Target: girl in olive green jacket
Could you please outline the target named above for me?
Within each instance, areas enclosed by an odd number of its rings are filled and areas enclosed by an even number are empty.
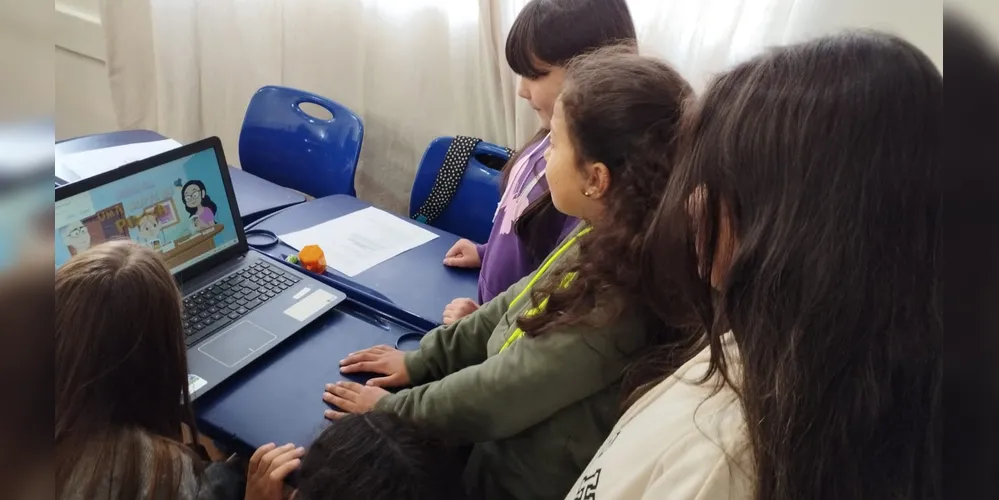
[[[665,63],[636,55],[631,47],[618,47],[597,52],[570,63],[564,90],[555,105],[546,173],[556,209],[585,221],[537,270],[465,318],[427,333],[417,351],[405,354],[383,345],[355,353],[341,363],[343,373],[371,372],[387,375],[362,385],[346,382],[327,386],[323,399],[343,412],[388,411],[428,424],[474,447],[464,477],[474,499],[562,499],[618,419],[624,369],[650,342],[649,334],[659,333],[648,312],[639,306],[635,260],[642,232],[655,208],[672,166],[674,138],[683,100],[690,94],[689,85]],[[416,386],[391,394],[382,387]],[[336,419],[341,413],[330,409],[326,416]]]

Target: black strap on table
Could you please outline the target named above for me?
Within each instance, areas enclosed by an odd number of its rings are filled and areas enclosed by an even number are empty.
[[[411,218],[426,224],[431,224],[440,216],[450,203],[464,175],[475,148],[481,141],[481,139],[467,136],[456,136],[452,141],[445,155],[444,162],[438,172],[433,186],[428,196],[421,205],[419,209]],[[513,150],[506,149],[508,156],[512,156]]]

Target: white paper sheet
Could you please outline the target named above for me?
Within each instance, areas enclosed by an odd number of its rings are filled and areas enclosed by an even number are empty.
[[[123,165],[150,157],[160,153],[180,147],[180,143],[172,139],[166,139],[157,141],[138,143],[55,156],[55,175],[68,182],[73,182],[112,170]]]
[[[353,277],[389,259],[438,237],[432,232],[373,207],[370,207],[309,228],[280,236],[281,240],[288,245],[298,250],[308,245],[318,245],[323,251],[328,266],[348,276]]]

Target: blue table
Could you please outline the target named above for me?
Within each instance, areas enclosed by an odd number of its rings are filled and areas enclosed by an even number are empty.
[[[195,402],[199,428],[208,436],[224,444],[230,451],[248,453],[268,442],[290,442],[307,447],[327,424],[322,414],[327,407],[321,398],[325,384],[348,378],[340,375],[338,362],[351,352],[380,344],[393,345],[402,334],[414,331],[425,331],[440,322],[444,306],[456,297],[476,297],[477,271],[449,269],[442,264],[443,256],[458,237],[432,227],[425,227],[440,236],[434,240],[395,257],[351,278],[335,272],[333,277],[346,285],[337,287],[348,294],[348,300]],[[369,207],[368,203],[346,195],[333,195],[291,207],[259,220],[253,227],[281,234],[302,229]],[[294,252],[290,247],[280,244],[263,251],[272,256]],[[357,382],[365,382],[368,377],[348,377]],[[407,312],[418,319],[400,318]]]
[[[339,373],[338,362],[352,352],[379,344],[393,345],[400,336],[412,330],[366,307],[348,299],[295,335],[197,400],[195,404],[199,431],[226,446],[227,451],[250,455],[254,449],[269,442],[284,443],[291,442],[301,446],[309,446],[326,424],[323,413],[328,407],[322,399],[325,383],[349,379]],[[350,380],[362,383],[370,377],[350,376]]]
[[[459,237],[436,228],[423,225],[426,229],[440,236],[436,239],[417,247],[350,278],[331,269],[327,271],[342,281],[350,281],[371,297],[360,297],[348,286],[337,287],[349,295],[422,329],[429,329],[440,324],[444,308],[453,298],[465,297],[476,299],[478,271],[449,268],[442,264],[444,256]],[[269,230],[279,235],[307,228],[371,206],[367,202],[345,195],[333,195],[294,206],[260,220],[252,228]],[[269,255],[280,258],[280,254],[296,253],[291,247],[282,244],[265,250]]]
[[[239,213],[245,224],[282,209],[305,201],[305,196],[293,190],[285,188],[245,172],[241,169],[230,167],[230,174],[236,196]],[[60,155],[137,143],[158,141],[166,138],[155,132],[147,130],[132,130],[100,134],[70,139],[55,144],[55,154]]]

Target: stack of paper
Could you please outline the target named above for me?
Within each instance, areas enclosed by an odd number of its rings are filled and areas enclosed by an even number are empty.
[[[279,236],[284,243],[298,250],[308,245],[318,245],[323,251],[327,265],[348,276],[353,277],[368,269],[402,253],[437,238],[437,235],[425,229],[374,207],[370,207],[323,223],[309,228]]]
[[[106,172],[127,164],[147,158],[180,147],[180,143],[171,139],[157,141],[138,143],[61,155],[57,155],[55,161],[55,175],[64,181],[73,182]]]

